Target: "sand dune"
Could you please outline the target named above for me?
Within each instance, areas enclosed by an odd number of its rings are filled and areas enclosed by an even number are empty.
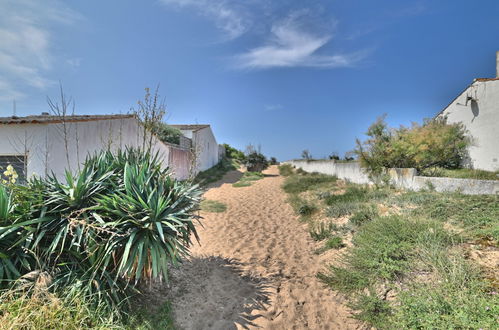
[[[228,206],[225,213],[202,213],[204,228],[199,228],[200,245],[194,245],[192,259],[172,274],[172,290],[169,295],[173,305],[174,318],[179,328],[186,329],[238,329],[242,328],[285,329],[358,329],[363,327],[361,323],[350,318],[351,314],[341,297],[323,285],[315,276],[325,265],[313,252],[316,245],[309,236],[306,225],[301,224],[286,201],[286,196],[280,188],[283,178],[278,176],[277,168],[273,167],[265,172],[267,176],[249,187],[235,188],[229,183],[217,182],[205,194],[205,198],[222,202]],[[240,176],[240,172],[227,173],[224,182],[232,182]]]

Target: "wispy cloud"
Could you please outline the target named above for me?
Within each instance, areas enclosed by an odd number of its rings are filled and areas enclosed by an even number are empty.
[[[4,0],[0,6],[0,74],[3,78],[0,82],[0,99],[19,98],[24,96],[23,90],[26,86],[43,89],[51,85],[53,81],[47,77],[47,73],[53,68],[53,55],[51,50],[52,42],[52,36],[50,32],[50,26],[54,24],[67,24],[77,19],[78,15],[58,1],[48,1],[43,3],[35,0]]]
[[[305,67],[328,68],[347,67],[355,65],[365,56],[364,52],[326,54],[319,51],[332,40],[332,33],[317,33],[307,32],[300,24],[297,17],[291,17],[273,25],[271,29],[271,35],[268,41],[262,46],[251,49],[245,53],[237,55],[235,59],[237,68],[248,69],[265,69],[279,67]]]
[[[165,5],[174,6],[181,8],[190,9],[203,16],[214,21],[217,27],[225,33],[227,39],[234,39],[244,34],[250,27],[253,21],[248,17],[248,12],[244,8],[244,4],[226,0],[161,0],[159,1]]]

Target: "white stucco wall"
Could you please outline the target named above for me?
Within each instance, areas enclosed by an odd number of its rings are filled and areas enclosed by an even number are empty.
[[[473,168],[494,171],[499,170],[499,80],[492,80],[490,81],[476,81],[453,101],[438,117],[446,116],[448,123],[453,123],[460,122],[464,124],[473,140],[473,145],[469,148],[470,164]],[[468,95],[477,100],[475,101],[466,101]]]
[[[212,131],[210,127],[208,127],[198,130],[193,133],[193,144],[197,150],[196,150],[198,162],[198,166],[197,167],[199,171],[203,171],[208,169],[218,164],[219,160],[219,155],[218,144]]]
[[[125,119],[67,122],[66,125],[68,141],[68,153],[66,153],[63,124],[59,123],[29,124],[8,124],[0,125],[0,155],[20,155],[27,154],[27,176],[37,175],[44,176],[53,172],[59,178],[63,178],[66,169],[73,171],[78,170],[78,165],[84,162],[86,156],[105,149],[116,150],[125,146],[136,147],[143,146],[142,129],[135,118],[125,118]],[[153,136],[153,152],[158,152],[164,161],[163,165],[168,167],[169,148]],[[65,155],[69,154],[69,162]]]

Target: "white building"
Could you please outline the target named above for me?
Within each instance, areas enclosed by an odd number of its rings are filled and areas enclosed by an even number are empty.
[[[472,168],[493,171],[499,170],[499,52],[497,52],[497,73],[496,78],[480,78],[476,79],[444,109],[435,117],[446,117],[448,123],[463,123],[473,141],[472,145],[469,149],[469,164]]]
[[[204,124],[200,125],[169,125],[180,130],[184,136],[192,140],[192,146],[197,158],[197,171],[203,171],[208,169],[219,163],[221,157],[219,147],[210,125]]]
[[[143,129],[134,115],[79,115],[62,117],[45,114],[40,115],[23,117],[0,117],[0,167],[5,168],[7,164],[12,164],[22,179],[35,174],[43,177],[49,174],[53,173],[59,178],[63,177],[66,170],[76,171],[88,155],[103,150],[115,150],[126,147],[143,147]],[[165,167],[170,167],[173,171],[176,178],[187,179],[191,173],[191,154],[190,150],[162,142],[153,135],[152,144],[152,151],[159,153]]]

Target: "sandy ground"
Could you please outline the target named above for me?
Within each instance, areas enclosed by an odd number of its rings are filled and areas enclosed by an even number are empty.
[[[168,296],[172,303],[174,320],[180,329],[252,329],[256,328],[271,329],[356,329],[363,328],[362,324],[352,318],[343,298],[323,285],[316,277],[318,271],[323,270],[324,260],[313,252],[317,245],[309,236],[306,225],[300,223],[287,203],[285,194],[280,187],[284,178],[278,176],[277,167],[268,169],[264,179],[255,182],[249,187],[235,188],[231,185],[240,178],[241,173],[236,171],[228,173],[221,182],[214,183],[205,194],[205,198],[222,202],[227,205],[227,211],[222,213],[210,213],[202,212],[204,228],[199,227],[200,245],[196,244],[192,250],[192,258],[172,273],[172,284]]]

